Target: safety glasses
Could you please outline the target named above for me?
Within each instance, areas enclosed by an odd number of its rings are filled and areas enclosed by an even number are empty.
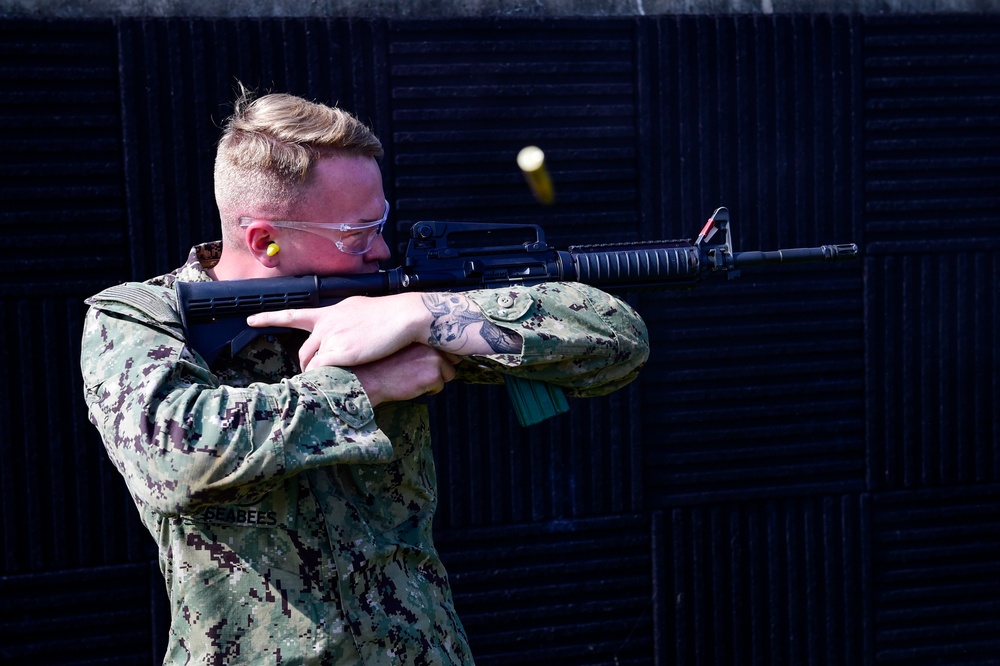
[[[338,249],[342,252],[353,255],[363,254],[369,250],[377,237],[382,233],[388,217],[390,208],[388,201],[385,201],[385,209],[381,218],[371,222],[358,224],[269,220],[261,218],[240,217],[240,227],[246,227],[254,221],[263,221],[275,227],[300,230],[324,236],[333,241]]]

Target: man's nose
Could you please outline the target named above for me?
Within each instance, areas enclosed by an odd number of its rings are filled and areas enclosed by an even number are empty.
[[[384,236],[380,234],[374,241],[372,245],[364,255],[365,260],[375,262],[382,261],[386,261],[390,258],[391,254],[387,244],[384,239]]]

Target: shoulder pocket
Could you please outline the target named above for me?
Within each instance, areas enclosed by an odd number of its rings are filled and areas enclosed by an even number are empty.
[[[514,322],[524,316],[534,304],[534,300],[531,294],[527,289],[513,287],[508,290],[497,289],[494,293],[480,300],[479,305],[488,316],[495,320],[506,322]]]
[[[145,322],[156,326],[165,333],[179,340],[184,340],[180,314],[176,310],[174,290],[142,283],[124,283],[104,290],[85,301],[89,305],[106,313],[135,317],[138,313]]]

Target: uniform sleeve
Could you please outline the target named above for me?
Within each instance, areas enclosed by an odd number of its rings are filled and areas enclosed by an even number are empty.
[[[494,324],[519,333],[524,341],[521,354],[503,354],[475,357],[479,365],[464,364],[461,377],[464,381],[488,383],[500,381],[499,374],[508,374],[546,382],[562,387],[569,397],[592,397],[607,394],[630,383],[636,377],[648,358],[649,346],[646,326],[634,309],[616,297],[589,286],[577,283],[550,282],[533,286],[471,291],[464,294],[478,305]]]
[[[82,341],[82,370],[89,417],[100,432],[111,459],[124,477],[135,500],[165,515],[187,514],[209,503],[251,503],[275,489],[288,476],[309,468],[337,463],[377,462],[392,459],[392,445],[375,423],[372,406],[353,372],[337,368],[318,368],[273,384],[257,383],[241,388],[224,385],[185,345],[176,322],[165,322],[127,305],[97,301],[87,312]]]

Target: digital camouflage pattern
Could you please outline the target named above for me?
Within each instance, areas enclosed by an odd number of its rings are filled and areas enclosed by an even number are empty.
[[[89,413],[157,545],[171,605],[172,620],[165,664],[231,664],[243,662],[286,664],[471,664],[473,660],[462,624],[455,613],[447,576],[431,538],[437,491],[426,406],[401,402],[373,409],[355,375],[346,369],[320,368],[299,374],[295,354],[303,333],[261,337],[233,358],[218,358],[211,368],[186,346],[172,286],[176,280],[211,280],[205,270],[218,259],[221,243],[194,247],[187,263],[175,272],[146,282],[115,286],[90,299],[82,346],[82,366]],[[627,304],[584,285],[551,283],[534,287],[466,292],[496,324],[517,330],[524,338],[523,354],[480,357],[460,364],[460,379],[478,382],[502,382],[497,370],[557,383],[571,396],[601,395],[629,383],[648,357],[646,327]]]

